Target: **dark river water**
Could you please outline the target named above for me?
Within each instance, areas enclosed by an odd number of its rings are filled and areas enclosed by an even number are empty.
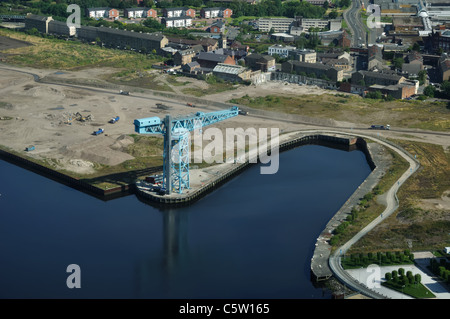
[[[4,161],[0,160],[0,298],[213,298],[323,299],[331,296],[326,290],[314,287],[310,274],[310,263],[316,239],[329,220],[371,171],[361,151],[348,152],[317,145],[306,145],[280,154],[279,172],[273,175],[260,175],[258,165],[253,166],[189,207],[163,210],[146,204],[133,195],[107,201],[103,201]],[[66,282],[68,277],[67,266],[73,264],[79,265],[81,288],[68,289]]]

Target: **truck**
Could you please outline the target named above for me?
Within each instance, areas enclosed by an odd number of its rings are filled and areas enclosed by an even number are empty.
[[[127,91],[120,90],[119,93],[122,95],[129,95],[131,94]]]
[[[31,146],[29,146],[24,149],[28,152],[28,151],[32,151],[35,150],[35,146],[29,145]]]
[[[390,125],[388,124],[386,125],[371,125],[371,127],[369,128],[373,129],[388,130],[390,130]]]
[[[98,130],[93,132],[93,135],[99,135],[103,133],[104,133],[104,129],[100,128]]]
[[[248,115],[248,112],[243,110],[239,110],[239,112],[237,112],[241,115]]]
[[[110,119],[112,120],[109,121],[109,123],[113,124],[117,122],[118,120],[119,122],[120,117],[118,116],[115,117]]]
[[[191,103],[187,103],[186,105],[190,107],[195,107],[195,105]]]

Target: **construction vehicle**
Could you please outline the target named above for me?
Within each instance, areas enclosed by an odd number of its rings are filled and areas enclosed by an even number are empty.
[[[104,133],[104,129],[100,128],[98,130],[93,132],[93,135],[99,135],[103,133]]]
[[[91,119],[91,115],[84,116],[80,113],[78,111],[75,115],[75,119],[81,122],[90,121]]]
[[[388,124],[386,125],[371,125],[371,127],[369,128],[373,129],[388,130],[390,130],[390,125]]]
[[[112,124],[113,124],[117,122],[117,120],[118,122],[120,118],[121,117],[117,116],[113,118],[108,122]]]

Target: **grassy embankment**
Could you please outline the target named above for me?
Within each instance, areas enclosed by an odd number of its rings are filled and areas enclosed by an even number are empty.
[[[446,102],[430,100],[429,101],[403,100],[388,101],[371,99],[365,99],[358,96],[343,94],[323,94],[318,96],[312,95],[293,96],[289,95],[280,96],[276,95],[270,95],[258,97],[250,97],[247,95],[240,98],[231,100],[231,103],[249,106],[257,109],[322,118],[332,118],[339,121],[351,121],[360,125],[370,126],[372,124],[389,124],[393,127],[401,127],[414,128],[438,131],[450,131],[450,110],[446,106]]]
[[[426,250],[437,250],[450,244],[450,210],[435,208],[424,205],[424,200],[439,199],[445,191],[450,190],[450,154],[444,151],[443,147],[438,145],[400,140],[394,140],[395,143],[403,147],[412,154],[416,154],[421,166],[418,172],[408,179],[398,192],[400,206],[398,210],[353,246],[351,251],[355,252],[404,249],[408,248],[415,251]]]

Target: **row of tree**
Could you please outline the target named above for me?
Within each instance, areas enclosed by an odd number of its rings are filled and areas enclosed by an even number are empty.
[[[442,258],[438,261],[437,259],[433,258],[431,259],[430,260],[430,266],[431,270],[434,274],[438,276],[445,282],[450,284],[450,263],[448,262],[443,258]]]
[[[390,282],[394,284],[399,286],[402,285],[402,286],[418,284],[421,283],[421,276],[422,275],[418,274],[413,275],[412,271],[407,271],[405,274],[405,269],[401,268],[397,269],[399,270],[394,270],[385,274],[385,278],[387,282]]]
[[[354,253],[349,256],[345,256],[343,260],[343,266],[349,268],[362,267],[366,267],[371,264],[383,265],[404,264],[412,264],[414,261],[414,255],[408,250],[401,252],[400,251],[394,252],[380,252],[374,253],[370,252],[366,254],[360,253]]]

